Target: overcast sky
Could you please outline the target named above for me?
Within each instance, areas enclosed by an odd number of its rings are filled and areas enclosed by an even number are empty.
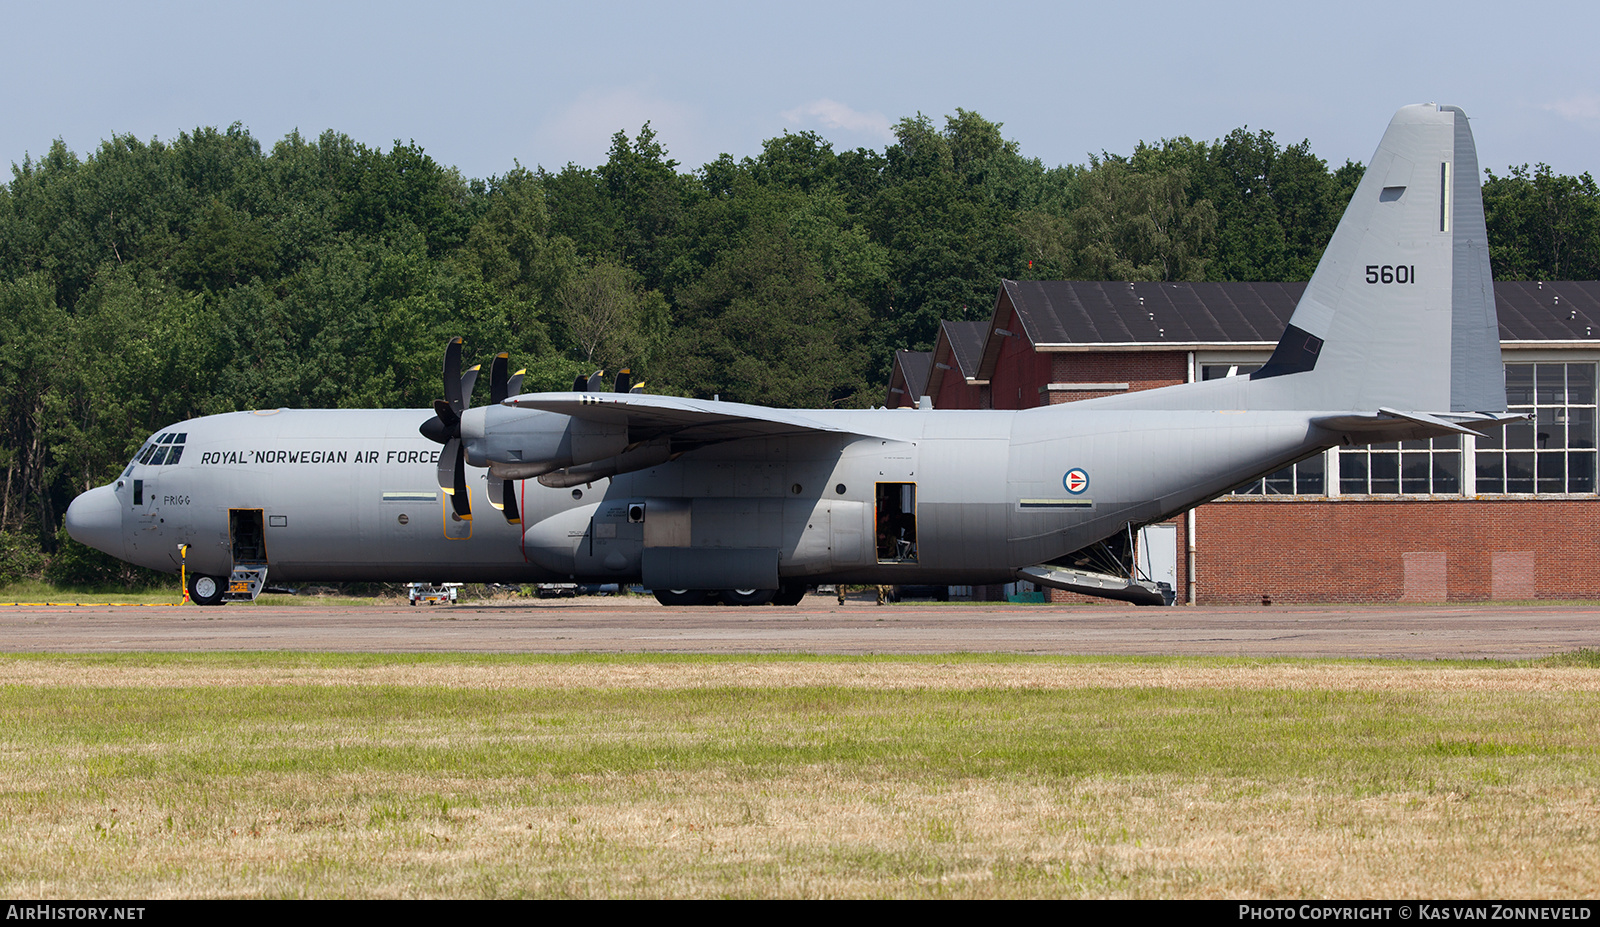
[[[514,3],[492,2],[42,2],[6,0],[0,6],[0,153],[7,163],[44,153],[58,136],[82,156],[115,133],[165,141],[197,126],[244,125],[266,148],[295,128],[312,137],[330,127],[372,147],[410,140],[471,178],[501,174],[514,166],[598,165],[619,128],[634,133],[647,119],[685,170],[727,153],[743,158],[783,131],[815,130],[840,149],[885,146],[897,119],[923,112],[939,123],[960,106],[999,123],[1024,154],[1052,165],[1085,162],[1088,152],[1128,153],[1138,141],[1181,135],[1210,140],[1241,126],[1272,130],[1282,144],[1309,139],[1313,151],[1333,164],[1369,158],[1395,108],[1428,100],[1459,105],[1470,116],[1484,167],[1544,161],[1563,173],[1595,172],[1600,140],[1600,5],[1589,3],[1214,3],[840,2]]]

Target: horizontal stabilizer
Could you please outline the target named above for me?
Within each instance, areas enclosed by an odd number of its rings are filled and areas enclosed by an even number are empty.
[[[1404,412],[1382,407],[1377,413],[1331,415],[1312,418],[1312,424],[1324,430],[1358,439],[1358,443],[1381,443],[1387,441],[1416,440],[1451,434],[1478,435],[1511,422],[1525,420],[1527,415],[1508,413],[1444,413]]]

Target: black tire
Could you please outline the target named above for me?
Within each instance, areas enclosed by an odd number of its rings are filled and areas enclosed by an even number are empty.
[[[724,590],[719,593],[720,598],[726,605],[735,606],[755,606],[764,605],[774,600],[778,590],[741,589],[743,590]]]
[[[772,600],[773,604],[780,606],[797,606],[805,595],[808,589],[803,583],[784,583]]]
[[[705,590],[653,590],[653,594],[659,603],[665,606],[688,606],[704,604],[709,596],[709,592]]]
[[[199,574],[191,574],[188,580],[188,588],[190,600],[196,605],[213,606],[223,604],[223,595],[226,588],[225,581],[217,577]]]

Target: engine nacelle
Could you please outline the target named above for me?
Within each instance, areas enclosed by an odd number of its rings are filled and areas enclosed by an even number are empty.
[[[607,459],[622,454],[629,444],[627,426],[621,422],[603,422],[535,410],[501,406],[471,408],[462,415],[461,429],[468,463],[473,466],[492,466],[502,479],[526,479],[555,470]]]

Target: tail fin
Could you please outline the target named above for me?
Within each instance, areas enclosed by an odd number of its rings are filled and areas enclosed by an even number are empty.
[[[1393,118],[1269,363],[1252,375],[1253,381],[1279,381],[1266,390],[1271,407],[1369,410],[1384,407],[1439,411],[1504,411],[1505,400],[1498,330],[1475,148],[1467,118],[1460,108],[1428,104],[1403,107]]]
[[[1505,411],[1504,378],[1475,148],[1466,117],[1459,108],[1428,104],[1402,107],[1394,116],[1269,362],[1246,379],[1230,378],[1088,400],[1103,408],[1192,409],[1333,410],[1371,413],[1383,408],[1433,413]]]

